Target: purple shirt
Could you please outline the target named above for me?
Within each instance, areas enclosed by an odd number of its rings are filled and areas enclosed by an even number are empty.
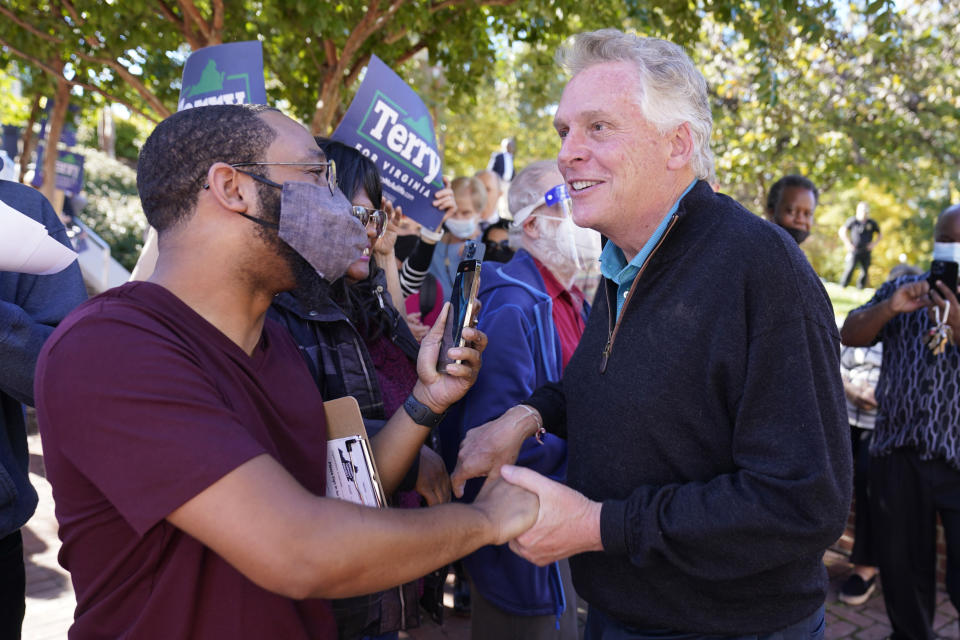
[[[52,486],[63,547],[58,558],[72,577],[78,603],[70,638],[335,638],[336,632],[328,602],[317,599],[295,601],[259,588],[209,548],[167,522],[166,516],[249,459],[267,453],[280,462],[307,490],[323,496],[326,429],[321,398],[288,332],[268,319],[260,342],[251,356],[168,291],[154,283],[129,283],[96,297],[70,314],[46,343],[36,370],[36,399],[47,473]]]

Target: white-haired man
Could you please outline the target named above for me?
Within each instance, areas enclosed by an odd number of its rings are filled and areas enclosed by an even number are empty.
[[[843,530],[851,494],[851,461],[839,362],[838,335],[829,298],[795,242],[708,185],[712,159],[708,144],[712,125],[705,80],[679,46],[664,41],[606,30],[578,35],[563,61],[572,73],[554,119],[561,141],[558,164],[572,195],[574,222],[601,231],[608,239],[601,257],[603,279],[585,332],[559,384],[548,384],[500,418],[466,434],[453,480],[456,492],[471,475],[493,472],[513,457],[523,439],[543,427],[568,439],[567,487],[516,465],[501,467],[502,476],[539,494],[541,509],[535,525],[510,547],[539,565],[569,556],[576,591],[590,603],[586,639],[736,637],[818,638],[823,634],[826,579],[821,553]]]
[[[481,274],[479,327],[490,339],[484,355],[484,365],[471,392],[453,407],[441,427],[441,438],[449,467],[456,461],[458,444],[470,429],[483,424],[524,400],[542,384],[559,381],[564,367],[571,357],[584,330],[588,308],[580,291],[573,283],[580,265],[571,215],[569,194],[554,161],[535,162],[516,175],[507,195],[513,219],[509,230],[510,244],[517,252],[507,264],[488,263]],[[539,567],[500,546],[485,546],[463,560],[475,588],[471,621],[472,637],[525,640],[556,638],[577,640],[576,604],[566,559]],[[540,445],[532,436],[523,446],[516,463],[563,482],[566,469],[566,443],[559,437],[548,434]],[[479,482],[471,482],[465,497],[471,500],[479,489]]]

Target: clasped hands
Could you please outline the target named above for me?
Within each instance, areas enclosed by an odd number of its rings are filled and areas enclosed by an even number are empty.
[[[581,494],[532,470],[514,465],[523,441],[536,431],[537,422],[526,409],[514,407],[498,418],[468,431],[460,446],[457,465],[451,477],[454,493],[461,498],[466,480],[476,477],[488,476],[475,504],[482,501],[488,488],[505,482],[536,495],[539,505],[535,521],[505,537],[512,551],[540,567],[581,552],[603,550],[600,535],[600,517],[601,503],[592,501]]]

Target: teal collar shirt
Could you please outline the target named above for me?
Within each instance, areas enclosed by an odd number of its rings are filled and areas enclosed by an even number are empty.
[[[673,204],[638,254],[628,263],[622,250],[612,241],[608,240],[600,256],[601,272],[603,276],[617,284],[617,318],[619,319],[623,304],[636,277],[643,265],[665,233],[671,217],[676,213],[680,202],[698,180],[694,179]]]

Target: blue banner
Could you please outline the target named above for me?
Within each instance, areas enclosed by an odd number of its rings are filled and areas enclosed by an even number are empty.
[[[256,40],[217,45],[199,49],[190,55],[185,64],[178,106],[178,110],[200,106],[222,104],[267,104],[263,65],[262,44]]]
[[[18,150],[19,140],[23,129],[19,126],[2,124],[3,136],[3,141],[2,146],[11,160],[15,160],[18,155]]]
[[[77,132],[76,117],[79,112],[80,107],[76,105],[68,105],[68,110],[66,118],[62,128],[59,141],[69,147],[77,145]],[[46,141],[46,129],[49,117],[53,107],[53,101],[48,98],[44,116],[40,122],[40,128],[39,139]]]
[[[83,189],[84,173],[84,156],[74,152],[61,150],[56,164],[56,188],[64,191],[66,195],[71,197],[76,195]],[[43,162],[44,148],[41,144],[37,150],[36,170],[31,184],[39,188],[43,182]]]
[[[378,57],[372,56],[365,77],[344,118],[332,135],[333,139],[355,148],[374,161],[381,175],[384,189],[396,205],[401,205],[404,214],[433,230],[439,226],[443,213],[431,205],[436,191],[443,188],[441,175],[442,165],[431,117],[422,100],[409,86]]]

